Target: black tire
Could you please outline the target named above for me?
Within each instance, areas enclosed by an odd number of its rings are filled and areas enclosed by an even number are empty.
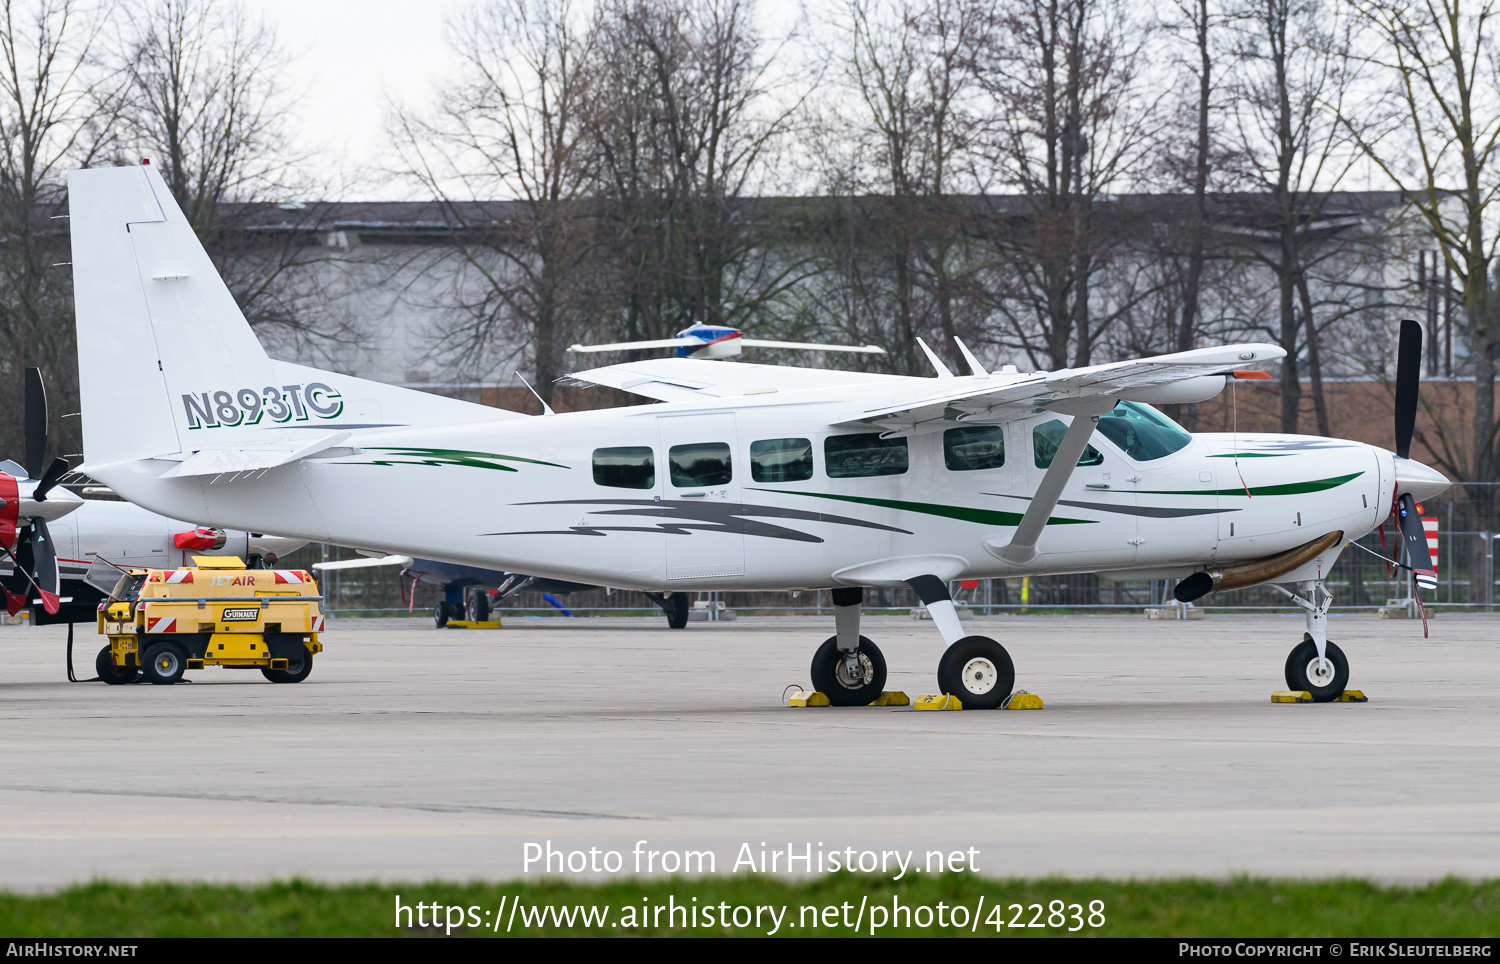
[[[864,677],[857,681],[848,680],[844,671],[846,665],[844,655],[837,649],[837,636],[828,638],[817,650],[812,661],[810,675],[814,690],[826,694],[833,706],[868,706],[883,692],[887,676],[886,662],[879,648],[868,638],[860,635],[858,652]]]
[[[182,647],[174,642],[162,641],[153,644],[146,649],[142,670],[145,680],[151,683],[161,685],[171,685],[181,680],[186,667],[186,655]]]
[[[261,672],[266,679],[274,683],[297,683],[305,680],[312,670],[313,662],[313,654],[305,648],[301,648],[302,656],[301,660],[293,663],[289,658],[288,669],[282,670],[262,668]]]
[[[433,613],[435,627],[440,629],[445,628],[449,620],[448,608],[446,603],[440,601],[435,606]]]
[[[1344,693],[1348,681],[1349,667],[1347,659],[1339,647],[1330,641],[1326,645],[1325,653],[1334,670],[1331,679],[1323,681],[1321,685],[1315,685],[1309,670],[1316,659],[1316,645],[1309,634],[1304,634],[1304,640],[1290,652],[1285,665],[1285,678],[1288,688],[1293,691],[1306,691],[1310,693],[1314,702],[1330,702]]]
[[[476,587],[468,592],[466,601],[467,619],[474,622],[481,622],[488,621],[490,616],[489,594],[481,587]]]
[[[962,638],[947,648],[939,662],[937,677],[940,692],[958,697],[964,709],[994,709],[1002,706],[1013,690],[1015,678],[1014,666],[1008,652],[996,640],[976,635]]]
[[[666,615],[669,628],[674,629],[683,629],[687,626],[690,604],[687,594],[683,592],[675,592],[664,598],[663,608]]]
[[[103,682],[113,685],[123,685],[132,682],[137,674],[137,669],[133,667],[118,667],[113,664],[110,646],[104,646],[96,658],[96,673]]]

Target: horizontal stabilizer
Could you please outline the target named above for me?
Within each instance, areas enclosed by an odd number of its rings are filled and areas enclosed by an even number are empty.
[[[319,453],[336,446],[347,440],[352,433],[346,431],[327,434],[311,440],[297,437],[257,440],[226,444],[221,447],[201,449],[190,454],[175,467],[164,473],[160,478],[173,478],[218,475],[275,468]]]

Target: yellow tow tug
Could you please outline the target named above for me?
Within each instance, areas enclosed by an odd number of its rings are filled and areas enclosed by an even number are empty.
[[[193,556],[193,568],[125,570],[98,612],[98,630],[110,640],[95,659],[99,678],[110,684],[131,683],[139,676],[154,684],[173,684],[181,679],[185,671],[212,665],[243,669],[258,668],[270,682],[297,683],[310,675],[314,655],[323,649],[319,636],[325,625],[317,585],[310,574],[301,570],[251,570],[237,557]]]

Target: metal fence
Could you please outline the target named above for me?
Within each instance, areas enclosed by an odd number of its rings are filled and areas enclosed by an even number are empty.
[[[1111,581],[1090,573],[1073,575],[981,580],[973,588],[952,587],[956,597],[977,613],[1135,610],[1172,602],[1173,580]],[[1434,499],[1422,505],[1423,517],[1438,520],[1438,588],[1424,594],[1424,604],[1445,609],[1493,610],[1496,602],[1494,551],[1500,525],[1483,526],[1483,507],[1460,499]],[[1410,574],[1388,565],[1398,539],[1388,522],[1382,539],[1377,531],[1358,541],[1367,551],[1348,546],[1324,582],[1334,596],[1334,608],[1345,611],[1380,608],[1410,595]],[[346,615],[429,614],[442,595],[439,586],[404,584],[397,567],[329,571],[318,576],[330,613]],[[565,611],[577,615],[655,614],[660,611],[644,593],[598,589],[547,600],[537,593],[521,592],[495,604],[501,614],[555,616]],[[729,592],[712,594],[712,600],[740,613],[829,614],[832,610],[828,591],[800,592]],[[1291,609],[1281,595],[1267,585],[1211,595],[1197,602],[1202,608],[1233,610]],[[911,589],[867,589],[866,608],[872,611],[907,611],[921,604]],[[315,544],[282,558],[279,566],[310,569],[314,562],[355,557],[351,550]],[[697,593],[694,597],[708,602],[710,593]]]

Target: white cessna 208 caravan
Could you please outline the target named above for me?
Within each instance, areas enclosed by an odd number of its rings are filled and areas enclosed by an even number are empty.
[[[142,166],[75,171],[69,181],[86,471],[132,501],[174,517],[579,582],[648,591],[832,588],[837,632],[815,651],[812,683],[838,705],[868,704],[882,691],[887,671],[880,649],[858,631],[863,587],[910,585],[924,601],[948,647],[938,666],[939,685],[969,708],[998,707],[1014,686],[1013,662],[998,641],[965,633],[945,587],[950,580],[1077,572],[1180,578],[1179,599],[1256,583],[1293,583],[1286,595],[1308,612],[1307,633],[1286,662],[1287,685],[1332,700],[1347,685],[1348,662],[1324,634],[1329,595],[1321,584],[1343,547],[1400,509],[1425,561],[1425,540],[1410,504],[1446,489],[1446,478],[1409,458],[1421,329],[1403,329],[1396,454],[1352,441],[1284,435],[1190,435],[1148,404],[1206,400],[1241,371],[1282,357],[1273,345],[1227,346],[1058,372],[988,372],[964,349],[972,374],[918,378],[675,358],[626,363],[578,373],[573,378],[658,399],[664,404],[530,417],[268,359],[156,170]]]

